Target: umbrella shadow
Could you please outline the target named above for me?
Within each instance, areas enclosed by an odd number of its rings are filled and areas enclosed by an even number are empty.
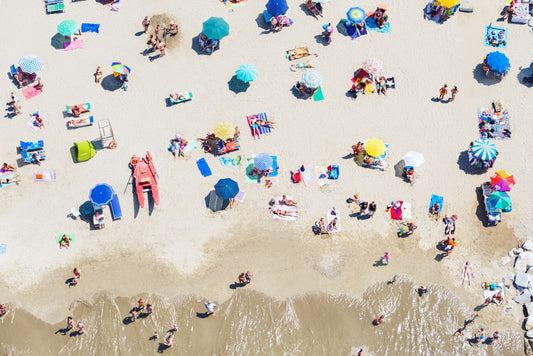
[[[199,44],[199,40],[200,34],[192,38],[191,48],[199,55],[209,55],[211,54],[204,51],[202,51]]]
[[[349,35],[347,31],[346,27],[343,20],[341,19],[336,26],[337,32],[345,36],[349,37]]]
[[[230,80],[228,83],[229,90],[232,91],[237,94],[239,93],[246,92],[250,85],[249,83],[245,83],[238,79],[236,75],[234,75]]]
[[[459,168],[467,174],[477,175],[481,175],[487,171],[473,166],[470,163],[467,150],[460,152],[457,162]]]
[[[483,64],[479,63],[473,70],[473,76],[476,81],[481,84],[487,85],[488,86],[500,83],[502,79],[494,78],[495,77],[485,75],[485,71],[483,69]]]
[[[307,100],[311,98],[313,96],[302,96],[300,92],[296,87],[294,84],[291,88],[291,93],[298,99],[303,100]]]
[[[529,88],[533,87],[533,67],[529,66],[531,67],[525,68],[520,67],[519,69],[520,71],[517,76],[518,81],[525,86]]]
[[[203,199],[205,200],[206,208],[210,209],[211,211],[216,212],[221,210],[225,210],[228,207],[229,203],[229,199],[222,199],[217,196],[214,190],[213,190],[208,193],[208,195]]]
[[[113,76],[115,75],[111,74],[102,79],[101,84],[104,89],[110,91],[115,91],[121,88],[122,87],[122,83],[119,78],[120,77],[115,77]]]
[[[405,177],[403,175],[404,169],[406,166],[405,167],[405,162],[403,159],[394,165],[395,176],[400,178],[405,181]]]
[[[260,33],[261,34],[266,34],[271,32],[270,29],[270,24],[266,22],[263,13],[260,13],[255,20],[258,27],[264,30],[266,30]]]
[[[64,36],[59,33],[56,33],[51,39],[51,46],[55,48],[56,49],[60,49],[60,50],[64,49],[64,43],[67,43],[71,41],[68,37]]]

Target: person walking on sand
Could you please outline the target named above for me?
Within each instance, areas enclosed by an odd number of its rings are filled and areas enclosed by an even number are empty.
[[[11,100],[10,104],[13,108],[13,111],[15,115],[19,115],[17,114],[21,113],[21,106],[20,106],[18,97],[15,96],[13,92],[11,92]]]
[[[373,325],[377,325],[376,326],[380,324],[384,321],[385,317],[384,315],[381,315],[379,316],[373,320]]]
[[[142,20],[142,25],[144,29],[145,34],[147,32],[150,25],[150,20],[148,16],[144,16],[146,17]]]
[[[77,329],[78,336],[79,335],[83,335],[85,332],[85,328],[84,324],[80,321],[78,321],[77,326],[78,331]]]
[[[468,280],[468,285],[470,286],[473,273],[473,271],[472,267],[468,261],[467,260],[463,266],[462,273],[462,283],[464,286],[465,280]]]
[[[217,308],[216,304],[210,301],[206,302],[208,303],[205,303],[206,311],[206,316],[213,315],[215,311],[216,306]]]
[[[81,270],[79,268],[75,267],[73,271],[74,276],[79,279],[80,277],[81,279]]]
[[[455,87],[451,90],[451,96],[449,100],[450,102],[454,101],[455,97],[458,92],[457,86],[453,86]]]
[[[364,201],[359,204],[360,210],[359,215],[362,215],[366,213],[366,210],[368,206],[368,202]]]
[[[138,304],[137,311],[143,310],[145,307],[145,300],[141,298],[137,301]]]
[[[385,253],[382,257],[381,255],[381,259],[382,263],[384,258],[385,259],[385,263],[383,264],[387,265],[389,264],[390,254],[389,252],[385,252]]]
[[[67,324],[66,330],[70,330],[74,328],[74,324],[73,319],[71,316],[68,316],[66,320]]]
[[[444,100],[444,97],[447,93],[447,84],[444,84],[444,86],[440,88],[440,95],[439,100]]]
[[[394,284],[398,279],[398,275],[394,275],[392,279],[390,280],[389,280],[388,284]]]
[[[135,322],[137,318],[137,308],[135,307],[133,307],[129,312],[131,316],[131,319],[130,317],[131,322]]]
[[[371,218],[373,216],[376,210],[376,204],[373,200],[369,205],[368,210],[369,208],[369,212],[368,214]]]
[[[253,273],[251,271],[247,271],[245,276],[246,282],[246,284],[251,284],[252,279],[253,277]]]

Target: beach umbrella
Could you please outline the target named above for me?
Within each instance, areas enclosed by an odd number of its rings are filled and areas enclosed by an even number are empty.
[[[493,191],[490,195],[488,199],[488,203],[493,207],[501,209],[504,209],[511,205],[511,199],[509,195],[505,192],[497,191]]]
[[[215,186],[215,191],[217,196],[223,199],[230,199],[235,197],[239,192],[239,187],[237,183],[231,179],[227,178],[223,179],[220,179]]]
[[[218,17],[211,17],[203,23],[203,27],[202,31],[209,39],[213,39],[220,40],[229,34],[229,26],[227,22],[223,19]]]
[[[375,75],[378,75],[381,71],[383,67],[383,63],[381,60],[374,58],[369,58],[363,62],[362,68],[366,71]]]
[[[514,177],[506,171],[502,170],[499,170],[501,171],[497,171],[491,178],[490,177],[492,185],[496,190],[501,191],[510,191],[511,189],[515,184]]]
[[[262,153],[257,155],[254,159],[254,166],[258,169],[264,171],[272,168],[273,160],[271,156],[265,153]]]
[[[364,146],[364,149],[369,156],[376,157],[382,156],[385,153],[386,147],[384,143],[381,139],[376,138],[372,138],[368,140],[367,140]]]
[[[484,161],[488,161],[493,159],[497,156],[498,152],[494,144],[490,142],[486,139],[481,139],[474,142],[472,147],[472,151],[474,156]]]
[[[510,62],[508,58],[504,53],[498,51],[494,51],[486,55],[486,63],[489,68],[493,71],[501,73],[506,72],[510,67]]]
[[[424,157],[422,153],[410,151],[405,154],[403,158],[404,161],[406,166],[416,168],[422,165],[425,161]]]
[[[215,126],[213,130],[214,133],[216,137],[223,140],[227,140],[229,138],[233,138],[235,133],[235,129],[233,125],[230,123],[223,121],[219,121]]]
[[[101,183],[103,184],[98,184],[93,187],[90,191],[89,198],[92,204],[99,207],[104,206],[110,203],[115,193],[112,187],[105,183]]]
[[[111,65],[112,68],[114,72],[116,72],[120,74],[129,74],[131,71],[131,69],[127,66],[124,64],[120,62],[113,62]]]
[[[19,59],[19,65],[22,71],[28,73],[34,73],[42,68],[42,63],[39,57],[38,57],[34,55],[29,55],[23,57]]]
[[[302,81],[308,89],[309,88],[314,89],[319,87],[322,81],[322,79],[319,73],[311,70],[304,73],[302,77]]]
[[[78,32],[79,28],[78,24],[75,21],[71,20],[63,20],[57,27],[57,32],[64,36],[71,36],[77,32]]]
[[[245,83],[252,81],[256,78],[258,74],[257,70],[254,66],[246,64],[241,66],[236,70],[237,78]]]
[[[353,7],[348,10],[347,14],[347,18],[350,22],[354,24],[358,24],[363,23],[366,19],[366,14],[364,10],[362,8],[358,7]]]
[[[274,16],[285,15],[288,9],[288,6],[286,0],[269,0],[266,5],[266,8],[269,13]]]
[[[443,7],[447,8],[451,8],[456,6],[458,5],[460,1],[458,0],[438,0],[437,2]]]

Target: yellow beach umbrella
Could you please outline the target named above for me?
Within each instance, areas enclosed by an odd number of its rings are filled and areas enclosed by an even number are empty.
[[[223,140],[227,140],[229,138],[233,138],[235,133],[235,129],[233,125],[230,123],[223,121],[219,121],[216,125],[213,130],[215,134],[215,136]]]
[[[372,138],[368,140],[367,140],[364,146],[366,153],[370,156],[374,157],[378,157],[384,154],[386,149],[386,147],[384,143],[381,139],[376,138]]]
[[[446,8],[452,8],[458,5],[460,1],[458,0],[437,0],[438,3],[442,6]]]

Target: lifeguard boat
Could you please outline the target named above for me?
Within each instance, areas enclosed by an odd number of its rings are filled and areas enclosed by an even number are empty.
[[[134,155],[130,162],[133,172],[133,176],[139,204],[142,209],[144,206],[144,192],[151,192],[155,205],[159,205],[159,195],[156,177],[157,173],[154,167],[151,154],[147,150],[146,156],[142,159]]]

